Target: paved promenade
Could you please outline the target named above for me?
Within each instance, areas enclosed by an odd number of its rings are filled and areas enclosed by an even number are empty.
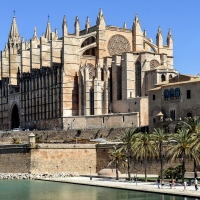
[[[114,179],[104,178],[95,178],[93,177],[91,181],[89,177],[69,177],[67,178],[52,178],[48,179],[46,178],[42,179],[38,179],[41,180],[59,182],[69,183],[87,185],[98,186],[103,187],[114,188],[132,190],[148,192],[160,193],[165,194],[173,195],[178,195],[190,197],[195,197],[200,200],[200,191],[195,191],[195,189],[194,185],[190,186],[187,186],[187,191],[183,191],[183,186],[179,184],[175,188],[171,189],[170,188],[169,183],[166,183],[164,187],[160,189],[158,189],[156,182],[137,182],[137,186],[135,182],[129,182],[122,179],[118,181]]]

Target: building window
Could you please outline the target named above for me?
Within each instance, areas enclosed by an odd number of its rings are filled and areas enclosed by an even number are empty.
[[[125,118],[124,120],[124,116],[122,116],[122,122],[124,122]]]
[[[192,113],[187,113],[187,117],[192,117]]]
[[[104,112],[104,91],[102,91],[102,96],[101,94],[102,100],[101,98],[102,102],[102,115]]]
[[[104,123],[104,116],[102,119],[102,123]]]
[[[176,99],[178,97],[180,97],[180,90],[181,89],[177,88],[175,90],[175,95]]]
[[[187,90],[187,99],[190,99],[191,97],[191,90]]]
[[[164,97],[165,99],[169,98],[169,91],[170,90],[166,89],[164,91]]]
[[[172,79],[172,75],[170,73],[169,78],[170,79]]]
[[[162,74],[161,77],[161,82],[163,82],[167,79],[165,79],[165,75]]]
[[[153,95],[153,100],[155,100],[155,95]]]
[[[170,90],[170,99],[173,99],[174,97],[174,89],[172,87]]]
[[[122,73],[121,66],[117,66],[117,100],[121,100],[122,98]]]
[[[90,115],[94,115],[94,90],[90,90]]]
[[[135,72],[136,86],[136,98],[137,96],[140,97],[141,95],[141,65],[139,61],[137,61],[135,65]]]
[[[170,118],[173,120],[175,120],[175,110],[170,110]]]
[[[153,118],[153,123],[155,123],[155,118]]]

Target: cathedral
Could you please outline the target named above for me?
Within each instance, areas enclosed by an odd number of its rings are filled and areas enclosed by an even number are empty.
[[[94,26],[90,25],[90,19],[87,17],[84,30],[80,29],[79,17],[75,17],[74,28],[74,33],[68,33],[67,18],[64,16],[62,24],[62,36],[60,37],[57,30],[52,31],[50,21],[48,20],[45,33],[39,37],[37,35],[37,29],[35,27],[31,40],[26,40],[20,36],[15,16],[13,17],[10,32],[8,36],[8,41],[1,52],[0,61],[0,130],[11,129],[20,127],[22,128],[42,130],[47,129],[99,129],[133,127],[148,127],[148,90],[154,88],[156,84],[170,79],[177,75],[177,71],[173,68],[173,43],[171,31],[169,29],[166,45],[163,44],[163,38],[160,26],[157,32],[155,45],[152,39],[147,37],[147,32],[142,30],[137,13],[134,19],[132,29],[128,29],[125,22],[123,27],[107,26],[104,15],[101,8]]]

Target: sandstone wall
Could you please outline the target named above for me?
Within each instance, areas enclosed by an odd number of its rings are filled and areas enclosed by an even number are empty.
[[[89,174],[90,170],[89,166],[90,167],[91,167],[92,174],[96,172],[96,148],[94,144],[92,145],[83,144],[83,145],[78,144],[73,145],[69,145],[63,144],[64,145],[56,144],[44,144],[46,145],[41,145],[41,148],[37,149],[32,149],[31,152],[31,163],[32,163],[30,171],[34,174],[37,173],[41,173],[66,172],[70,172],[74,173],[75,172],[81,174]]]
[[[114,168],[115,164],[108,166],[108,164],[110,161],[109,153],[109,149],[115,144],[111,143],[109,144],[47,144],[39,144],[39,148],[29,149],[27,145],[8,145],[0,146],[0,173],[29,173],[36,174],[45,173],[45,174],[65,172],[81,174],[90,174],[90,166],[92,174],[97,173],[102,169],[107,168]],[[160,161],[148,161],[147,166],[147,174],[158,174],[160,170]],[[141,174],[144,173],[144,164],[132,159],[131,162],[131,167],[130,169],[131,173],[136,173],[136,171]],[[186,172],[190,172],[193,171],[193,161],[191,160],[186,163]],[[180,165],[180,159],[175,163],[170,163],[164,162],[164,169],[168,168],[168,167]],[[120,167],[121,173],[127,173],[127,168]]]
[[[5,146],[0,146],[0,173],[27,173],[29,172],[30,164],[30,150],[27,146],[21,145],[20,146],[16,145],[7,145]]]

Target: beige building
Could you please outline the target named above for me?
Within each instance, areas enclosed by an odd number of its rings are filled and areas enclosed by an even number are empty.
[[[60,38],[57,29],[53,32],[51,29],[50,21],[48,20],[45,34],[38,38],[36,28],[34,28],[33,37],[28,41],[20,37],[15,16],[13,18],[8,40],[4,50],[1,51],[0,70],[0,123],[1,129],[8,129],[21,126],[25,128],[38,129],[51,128],[72,129],[95,128],[130,127],[143,127],[148,126],[148,90],[154,88],[154,85],[162,81],[166,81],[175,76],[177,72],[173,67],[173,42],[170,29],[167,38],[167,44],[163,45],[163,36],[159,26],[156,38],[156,44],[148,37],[146,31],[142,31],[137,14],[134,20],[132,29],[128,29],[125,22],[123,27],[107,26],[102,10],[100,10],[95,26],[91,26],[87,17],[84,31],[80,29],[80,24],[77,16],[74,25],[75,30],[73,34],[69,33],[65,15],[62,24],[62,35]]]
[[[181,122],[185,117],[200,116],[200,76],[189,76],[180,74],[173,78],[160,84],[156,85],[157,87],[149,91],[149,131],[152,132],[154,128],[162,127],[167,125],[170,132],[174,132],[177,124]]]

